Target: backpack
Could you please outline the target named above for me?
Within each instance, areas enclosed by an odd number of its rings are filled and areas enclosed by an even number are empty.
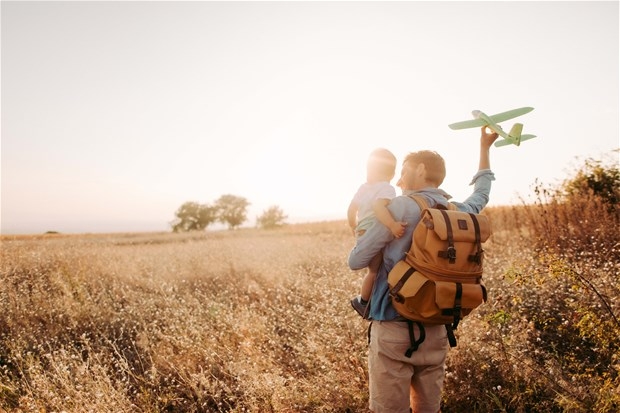
[[[492,234],[487,216],[460,211],[455,205],[448,203],[448,209],[440,205],[433,208],[428,205],[424,198],[418,195],[410,195],[412,199],[417,202],[421,210],[421,219],[413,230],[412,244],[404,259],[398,262],[388,274],[389,295],[393,306],[399,314],[408,320],[412,346],[406,354],[408,358],[424,339],[424,324],[444,324],[448,331],[449,342],[452,347],[457,346],[453,331],[457,327],[460,320],[487,300],[487,291],[482,281],[483,263],[483,252],[482,245]],[[415,340],[411,321],[418,325],[421,337]]]

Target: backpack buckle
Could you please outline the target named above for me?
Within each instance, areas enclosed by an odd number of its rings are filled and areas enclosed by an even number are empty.
[[[448,259],[450,263],[454,263],[456,260],[456,250],[453,245],[449,246],[447,250],[447,254],[446,258]]]

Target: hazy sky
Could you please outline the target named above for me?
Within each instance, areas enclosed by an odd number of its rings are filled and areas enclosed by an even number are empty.
[[[392,150],[400,162],[410,150],[435,149],[445,157],[449,175],[442,187],[460,201],[472,190],[468,184],[477,167],[479,129],[452,131],[446,125],[471,118],[473,108],[491,114],[528,105],[536,110],[518,119],[526,132],[539,137],[522,145],[492,148],[492,166],[496,176],[489,206],[519,202],[519,196],[530,199],[535,179],[551,184],[564,180],[584,156],[599,158],[619,146],[619,2],[611,2],[258,2],[23,2],[1,1],[1,233],[167,231],[177,208],[186,201],[211,203],[224,194],[243,196],[250,202],[248,226],[271,205],[282,207],[290,222],[345,218],[350,198],[364,180],[367,154],[377,146]]]

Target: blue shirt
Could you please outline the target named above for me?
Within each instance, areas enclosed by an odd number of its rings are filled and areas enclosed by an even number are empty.
[[[408,191],[392,200],[388,208],[393,217],[397,221],[407,222],[405,233],[401,238],[394,238],[390,230],[375,219],[374,223],[362,236],[357,238],[356,244],[350,253],[348,260],[349,266],[352,270],[358,270],[367,267],[374,256],[383,250],[383,260],[378,272],[374,285],[371,301],[369,316],[374,320],[387,321],[401,318],[391,304],[388,293],[387,275],[397,262],[404,258],[405,254],[411,246],[413,230],[421,217],[421,210],[417,203],[407,195],[415,194],[424,196],[431,207],[436,204],[447,205],[448,201],[447,194],[441,189],[430,187],[415,191]],[[461,211],[479,213],[488,203],[492,180],[495,180],[492,170],[487,169],[478,171],[473,179],[474,191],[463,203],[453,202]]]

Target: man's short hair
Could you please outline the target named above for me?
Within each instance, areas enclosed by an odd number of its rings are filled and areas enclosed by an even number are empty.
[[[426,169],[426,179],[438,187],[442,184],[446,174],[445,161],[437,152],[428,150],[423,150],[410,153],[404,159],[403,163],[408,163],[416,165],[420,164],[424,164]]]

